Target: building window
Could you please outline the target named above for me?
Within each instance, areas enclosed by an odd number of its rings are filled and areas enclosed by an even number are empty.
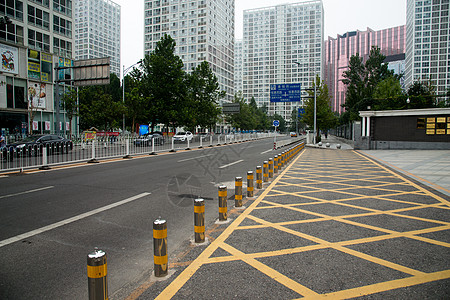
[[[28,29],[28,43],[31,48],[47,52],[50,52],[50,39],[49,35],[41,33],[42,32],[35,31],[31,29]]]
[[[53,42],[53,50],[54,54],[65,57],[70,58],[72,57],[72,43],[58,38],[54,37]]]
[[[24,44],[24,40],[23,27],[15,24],[10,24],[8,25],[0,28],[0,40],[7,41],[15,43],[22,45]]]
[[[0,12],[4,15],[10,16],[21,21],[23,21],[23,2],[18,0],[0,0]]]
[[[49,0],[30,0],[32,1],[48,8],[49,6]]]
[[[68,16],[72,16],[72,0],[53,0],[53,10],[60,13],[64,14]]]
[[[28,5],[28,22],[29,24],[33,24],[34,26],[43,28],[48,30],[49,28],[49,13],[41,10],[30,5]]]
[[[70,38],[72,37],[72,32],[71,30],[72,26],[72,22],[68,21],[64,19],[54,15],[53,26],[54,33],[55,32],[59,33],[62,35],[66,36]]]

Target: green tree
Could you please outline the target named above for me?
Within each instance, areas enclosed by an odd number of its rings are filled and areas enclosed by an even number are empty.
[[[373,107],[375,103],[373,96],[377,86],[382,81],[393,75],[393,71],[388,69],[388,64],[383,62],[386,57],[381,52],[380,48],[376,46],[373,46],[370,51],[369,57],[365,63],[363,63],[363,58],[359,56],[359,54],[354,55],[350,58],[348,70],[343,72],[343,83],[347,86],[346,97],[346,101],[343,105],[346,110],[344,119],[351,121],[359,119],[359,111],[365,110],[369,107]]]
[[[387,110],[402,109],[406,108],[406,98],[403,93],[398,77],[394,76],[390,76],[385,79],[380,81],[376,87],[373,94],[374,102],[374,110]]]
[[[176,43],[169,35],[165,34],[157,44],[156,48],[150,55],[146,55],[141,65],[143,72],[141,88],[141,92],[143,96],[147,101],[147,111],[152,129],[157,123],[162,123],[168,126],[176,127],[184,124],[185,118],[183,114],[187,111],[185,107],[187,95],[186,74],[183,69],[183,63],[180,57],[175,54],[175,49]]]
[[[435,100],[436,96],[435,92],[436,88],[432,85],[430,81],[426,82],[416,81],[409,87],[407,94],[410,101],[409,108],[414,109],[427,108],[431,108],[436,106]]]
[[[218,120],[221,112],[218,102],[226,94],[222,91],[220,91],[219,84],[216,76],[212,72],[208,64],[205,60],[193,70],[187,77],[188,94],[187,101],[187,105],[184,106],[185,110],[184,115],[184,124],[193,131],[196,126],[212,129]]]
[[[312,88],[316,87],[316,121],[317,137],[320,137],[320,131],[326,130],[336,127],[337,119],[335,115],[331,109],[331,97],[329,93],[327,85],[322,81],[318,75],[317,75]],[[307,99],[304,104],[305,106],[305,113],[303,117],[304,122],[309,125],[310,128],[314,128],[314,90],[308,91],[310,98]]]
[[[67,117],[69,121],[69,135],[72,135],[72,123],[73,117],[77,115],[78,114],[77,93],[76,89],[74,89],[70,88],[63,96],[61,100],[62,100],[66,114]]]
[[[148,104],[150,101],[142,95],[141,90],[141,83],[143,73],[139,68],[135,68],[124,78],[125,84],[125,107],[128,123],[131,119],[131,131],[135,132],[136,128],[135,127],[136,123],[147,124],[149,119],[148,108]]]

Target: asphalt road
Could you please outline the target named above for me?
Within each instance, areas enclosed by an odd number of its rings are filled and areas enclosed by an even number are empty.
[[[168,221],[169,259],[183,251],[193,236],[193,199],[200,197],[206,200],[206,224],[212,224],[218,217],[217,185],[224,184],[229,186],[229,196],[234,194],[234,178],[241,175],[246,183],[246,173],[281,151],[272,151],[273,139],[266,139],[258,141],[152,156],[146,155],[134,158],[46,171],[0,177],[0,299],[87,299],[86,257],[96,246],[105,251],[108,257],[108,283],[109,295],[125,295],[151,274],[153,269],[153,249],[152,222],[160,216]],[[234,201],[228,201],[229,207],[234,206]]]

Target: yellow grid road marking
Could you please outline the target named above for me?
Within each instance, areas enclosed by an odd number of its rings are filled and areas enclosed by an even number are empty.
[[[449,278],[450,270],[427,273],[352,249],[347,246],[388,240],[402,237],[423,242],[432,245],[450,248],[450,243],[432,239],[421,235],[450,230],[450,222],[424,217],[402,214],[406,212],[432,208],[444,210],[450,210],[448,201],[417,184],[383,166],[375,161],[357,152],[335,152],[341,161],[334,159],[323,159],[325,151],[305,150],[280,174],[276,178],[250,206],[213,241],[156,299],[168,299],[175,295],[179,290],[195,273],[204,264],[224,263],[234,261],[242,261],[269,277],[290,289],[309,299],[327,298],[334,299],[357,297]],[[410,275],[405,278],[387,281],[325,294],[320,294],[266,265],[257,259],[318,250],[329,248],[351,256]],[[251,230],[261,228],[271,228],[311,241],[317,244],[293,248],[247,254],[225,242],[234,231]],[[321,238],[285,227],[290,225],[325,222],[323,221],[334,221],[376,231],[380,235],[336,242],[329,242]],[[351,218],[376,216],[381,215],[428,223],[435,226],[402,232],[363,223],[364,219],[350,220]],[[274,208],[285,209],[306,214],[314,218],[309,219],[275,222],[270,222],[252,215],[250,213]],[[344,209],[358,209],[362,212],[333,216],[304,209],[310,206],[323,204],[337,205]],[[386,201],[401,205],[410,205],[405,207],[384,210],[358,205],[357,200],[366,200],[369,199]],[[290,196],[299,197],[310,202],[284,204],[270,201],[281,196]],[[407,195],[433,198],[437,203],[425,203],[408,201]],[[212,258],[213,253],[220,248],[230,254]],[[253,225],[240,225],[246,218],[257,223]],[[332,195],[341,195],[335,200],[323,199]],[[305,156],[300,168],[295,163]],[[291,192],[283,190],[290,187],[295,189]],[[300,172],[301,176],[291,172]],[[290,183],[295,179],[299,183]],[[341,168],[346,168],[344,173]]]

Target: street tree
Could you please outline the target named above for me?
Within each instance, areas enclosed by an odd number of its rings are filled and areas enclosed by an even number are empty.
[[[430,81],[423,82],[419,81],[415,81],[409,88],[407,94],[410,101],[409,108],[417,109],[424,108],[429,108],[436,107],[435,98],[436,100],[436,86],[432,85]]]
[[[151,124],[152,130],[157,123],[164,123],[167,127],[171,126],[175,128],[183,124],[186,100],[187,96],[186,79],[186,75],[183,69],[183,62],[179,56],[175,55],[175,49],[176,43],[169,35],[165,34],[157,44],[155,50],[145,57],[141,64],[143,72],[141,88],[141,94],[146,99],[149,117]]]
[[[331,97],[329,94],[328,88],[324,81],[317,75],[313,83],[312,90],[308,91],[309,97],[304,103],[305,109],[305,114],[302,116],[304,121],[310,128],[314,128],[314,87],[316,87],[316,122],[317,136],[316,141],[320,140],[320,130],[324,131],[335,127],[337,123],[337,119],[335,115],[331,109]]]
[[[402,109],[406,108],[406,98],[404,94],[398,77],[396,76],[390,76],[385,79],[380,81],[376,87],[374,93],[373,92],[374,103],[373,110],[389,110]]]
[[[62,100],[67,119],[69,120],[69,135],[72,135],[72,122],[74,117],[78,115],[77,91],[77,90],[73,88],[71,88],[65,93],[64,93],[61,100]]]
[[[186,99],[187,103],[184,107],[184,124],[193,131],[196,126],[212,129],[217,122],[221,113],[218,101],[225,96],[225,92],[220,90],[217,78],[213,73],[209,66],[208,62],[204,61],[194,69],[191,73],[187,75],[187,93],[188,95]]]
[[[369,56],[365,63],[363,57],[360,57],[358,53],[350,57],[348,70],[343,72],[344,79],[341,81],[347,86],[346,97],[346,102],[342,105],[346,110],[344,119],[348,121],[359,120],[359,111],[365,110],[369,107],[373,107],[375,103],[373,96],[377,86],[382,81],[393,75],[393,71],[388,69],[388,64],[383,62],[386,58],[381,52],[380,48],[376,46],[372,46]]]

